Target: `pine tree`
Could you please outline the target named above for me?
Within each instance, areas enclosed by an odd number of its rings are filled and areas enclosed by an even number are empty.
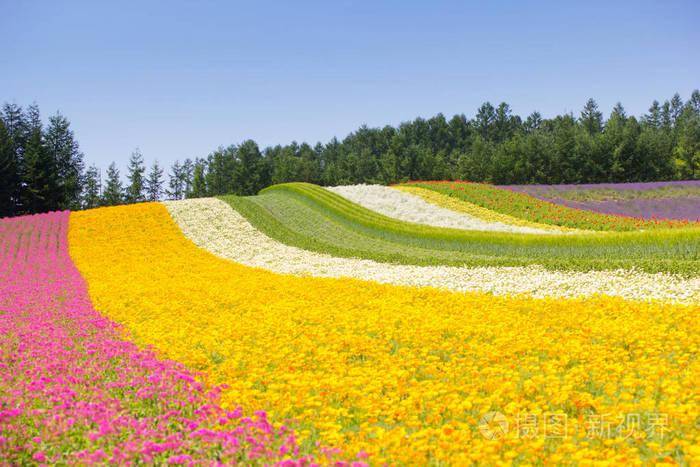
[[[671,105],[669,101],[665,101],[661,108],[661,127],[666,131],[670,131],[673,121],[671,111]]]
[[[182,199],[184,192],[184,185],[183,170],[178,160],[177,159],[171,168],[169,176],[168,188],[166,191],[168,198],[177,200]]]
[[[0,217],[8,217],[15,214],[19,202],[18,197],[20,189],[20,180],[18,170],[18,163],[11,139],[10,135],[4,123],[3,119],[0,119]]]
[[[688,108],[692,110],[695,114],[700,115],[700,91],[696,89],[693,92],[690,99],[689,100],[686,104],[687,109]]]
[[[657,129],[661,127],[661,108],[659,102],[656,100],[654,100],[651,107],[649,109],[649,113],[644,117],[644,121],[650,128]]]
[[[591,98],[587,101],[581,114],[580,121],[583,127],[588,133],[590,136],[601,132],[603,125],[603,119],[602,112],[598,111],[598,106],[595,100]]]
[[[82,207],[85,209],[97,208],[101,203],[101,175],[99,170],[95,165],[91,165],[86,171],[85,176]]]
[[[105,188],[102,195],[102,205],[111,206],[122,204],[124,202],[123,189],[119,171],[113,161],[108,168],[106,176],[106,181]]]
[[[524,128],[527,133],[531,133],[539,129],[542,123],[542,118],[539,112],[535,111],[528,116],[524,123]]]
[[[485,102],[478,110],[474,120],[474,127],[483,139],[488,140],[492,137],[493,127],[496,117],[496,111],[490,102]]]
[[[57,168],[53,159],[46,149],[38,105],[33,104],[28,108],[26,119],[29,126],[29,137],[23,152],[24,162],[24,184],[22,206],[23,210],[28,213],[39,213],[60,209],[60,200],[57,176]]]
[[[15,104],[5,103],[0,116],[6,131],[6,141],[1,144],[10,146],[2,149],[3,153],[0,157],[0,196],[4,200],[0,203],[3,207],[1,215],[15,215],[21,211],[21,201],[23,166],[23,154],[28,136],[28,130],[22,108]]]
[[[682,124],[679,130],[679,134],[678,143],[674,149],[674,163],[678,178],[683,179],[695,179],[700,178],[700,115],[695,114],[691,111],[685,111],[682,119]]]
[[[11,141],[12,147],[16,157],[17,162],[21,168],[23,157],[23,150],[29,137],[29,126],[22,108],[16,104],[5,103],[3,107],[2,117]],[[22,171],[19,170],[20,176]]]
[[[201,160],[196,160],[194,164],[192,188],[188,195],[188,198],[199,198],[207,196],[208,191],[206,184],[205,161]]]
[[[251,140],[246,140],[237,148],[236,155],[237,162],[235,167],[233,181],[233,192],[240,195],[253,195],[270,183],[270,173],[268,166],[255,142]],[[310,147],[306,146],[309,152],[313,153]]]
[[[22,189],[22,180],[24,172],[24,149],[27,144],[29,136],[29,130],[22,107],[15,104],[4,103],[0,117],[1,117],[5,125],[10,146],[10,152],[7,157],[8,171],[3,179],[4,183],[0,190],[6,191],[8,195],[12,200],[12,210],[11,215],[16,215],[22,211],[21,205],[23,196]],[[14,166],[14,174],[11,168]]]
[[[515,128],[515,122],[510,109],[509,105],[504,102],[502,102],[496,110],[496,116],[494,122],[495,132],[494,139],[498,142],[503,142],[511,137]]]
[[[142,154],[137,147],[132,153],[129,161],[127,178],[130,182],[125,191],[126,203],[135,203],[145,201],[144,190],[144,175],[146,170]]]
[[[184,160],[182,166],[181,171],[183,182],[183,197],[188,197],[192,189],[193,177],[194,166],[193,161],[189,158]]]
[[[57,200],[59,209],[78,209],[80,206],[84,167],[83,156],[75,139],[68,120],[59,113],[50,117],[45,137],[45,144],[49,155],[53,160],[56,170],[56,175],[58,187]]]
[[[161,198],[163,190],[163,169],[161,168],[156,160],[152,166],[150,171],[146,180],[146,196],[148,201],[157,201]]]
[[[673,124],[675,124],[683,112],[684,104],[679,94],[675,93],[671,100],[670,105],[670,116]]]
[[[617,102],[613,109],[612,114],[611,112],[611,117],[616,116],[624,120],[627,117],[626,112],[621,102]]]

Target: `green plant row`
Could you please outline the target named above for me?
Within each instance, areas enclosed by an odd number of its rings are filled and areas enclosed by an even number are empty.
[[[551,269],[572,270],[593,270],[635,268],[652,272],[673,272],[689,276],[700,275],[700,229],[659,230],[640,232],[615,232],[560,235],[538,235],[468,231],[435,227],[409,223],[394,219],[364,208],[318,186],[300,183],[274,185],[251,197],[225,196],[221,197],[257,228],[269,236],[289,245],[343,257],[354,257],[394,263],[424,265],[519,266],[538,264]]]

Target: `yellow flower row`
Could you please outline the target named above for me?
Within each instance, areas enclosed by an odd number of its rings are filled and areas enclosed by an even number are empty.
[[[584,232],[582,230],[533,222],[504,214],[455,198],[430,190],[424,188],[404,185],[391,187],[398,190],[418,196],[426,201],[441,207],[470,215],[483,220],[495,222],[500,222],[504,224],[535,228],[545,230],[561,232]]]
[[[697,306],[634,303],[608,297],[578,301],[507,298],[384,285],[353,280],[286,276],[239,265],[204,252],[184,237],[161,204],[144,204],[72,213],[69,234],[71,256],[88,283],[91,299],[98,310],[125,326],[133,339],[208,375],[208,382],[228,384],[222,396],[227,404],[267,410],[276,421],[291,420],[309,450],[318,441],[341,448],[347,455],[367,451],[370,462],[426,463],[511,462],[571,462],[588,459],[635,463],[651,460],[700,462],[700,454],[692,447],[700,444],[700,396],[695,387],[700,378],[700,325]],[[619,431],[617,421],[629,414],[641,416],[640,429]],[[535,419],[539,430],[522,431],[522,421]]]

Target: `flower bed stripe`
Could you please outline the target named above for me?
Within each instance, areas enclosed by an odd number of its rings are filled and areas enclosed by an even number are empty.
[[[530,227],[544,231],[553,232],[586,232],[582,230],[546,224],[540,224],[528,221],[524,219],[500,213],[457,198],[442,194],[435,191],[410,185],[394,185],[393,189],[412,194],[421,198],[428,202],[444,208],[463,213],[488,221],[497,222],[509,225]]]
[[[546,234],[553,231],[524,226],[512,225],[492,220],[488,221],[464,212],[458,212],[427,202],[421,198],[408,192],[404,192],[380,185],[348,185],[326,188],[326,189],[366,208],[390,217],[408,222],[441,227],[471,230]]]
[[[303,447],[319,440],[349,452],[368,452],[371,464],[520,464],[613,462],[618,463],[698,463],[700,396],[695,388],[700,377],[696,354],[700,347],[699,306],[651,304],[606,297],[579,300],[507,298],[384,285],[350,279],[302,278],[241,266],[199,249],[181,233],[162,204],[145,204],[78,212],[70,220],[71,255],[88,283],[95,308],[121,323],[142,343],[154,345],[161,354],[208,373],[210,381],[230,384],[222,393],[222,400],[265,409],[273,419],[293,419]],[[612,421],[637,412],[644,418],[639,430],[648,430],[652,415],[664,422],[663,428],[628,436],[628,430],[612,431],[609,439],[590,438],[590,416],[604,414]],[[542,424],[545,413],[567,418],[567,428],[561,437],[517,436],[517,415],[534,414]],[[484,437],[478,423],[489,411],[500,411],[514,428],[502,439]]]
[[[571,270],[580,271],[629,269],[636,268],[650,273],[665,272],[700,277],[700,228],[626,232],[603,232],[557,235],[520,234],[505,232],[485,232],[443,228],[400,221],[367,209],[318,186],[301,183],[291,183],[266,188],[260,195],[247,197],[225,196],[221,198],[230,204],[254,226],[268,236],[286,244],[339,257],[361,258],[384,262],[415,265],[468,266],[522,266],[539,265],[549,270]]]
[[[542,200],[521,192],[480,183],[442,181],[438,182],[410,182],[408,186],[417,186],[468,201],[482,207],[535,222],[589,230],[599,230],[622,231],[698,227],[698,223],[678,220],[650,220],[604,214],[580,209],[576,209]]]
[[[537,266],[521,267],[482,267],[416,266],[392,264],[354,258],[343,258],[301,249],[278,242],[256,229],[242,216],[223,201],[213,198],[165,202],[170,214],[186,236],[198,246],[220,256],[248,266],[264,268],[279,273],[325,277],[347,277],[399,285],[428,286],[460,291],[481,291],[501,295],[527,294],[537,297],[569,297],[605,294],[640,300],[665,300],[683,302],[700,301],[700,278],[685,279],[669,274],[652,274],[631,270],[578,272],[549,271]]]
[[[189,464],[196,462],[273,462],[295,454],[297,447],[292,432],[284,428],[274,428],[261,411],[252,418],[242,417],[240,409],[225,411],[217,403],[219,389],[207,390],[196,379],[194,374],[178,363],[159,359],[151,352],[122,339],[122,328],[96,312],[90,303],[85,283],[71,261],[67,249],[68,211],[0,220],[0,402],[0,464],[15,465],[42,464],[126,464],[130,463]],[[133,303],[133,310],[140,309],[139,303]]]

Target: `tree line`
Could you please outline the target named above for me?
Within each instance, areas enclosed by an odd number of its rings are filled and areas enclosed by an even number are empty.
[[[124,183],[115,162],[109,166],[104,177],[96,166],[84,167],[83,157],[67,119],[60,114],[52,115],[44,128],[36,104],[23,109],[15,104],[4,104],[0,118],[0,216],[60,209],[76,209],[162,199],[176,199],[227,194],[250,195],[271,184],[302,181],[325,185],[368,183],[388,184],[409,180],[444,180],[457,179],[498,184],[630,182],[700,178],[700,92],[696,89],[685,103],[678,94],[662,103],[654,101],[646,114],[638,118],[629,115],[618,102],[606,120],[594,99],[589,99],[579,114],[569,113],[546,119],[535,111],[524,119],[514,114],[506,102],[495,106],[488,102],[481,105],[471,120],[462,114],[447,119],[441,113],[429,119],[418,118],[395,127],[371,128],[362,126],[341,141],[336,138],[325,144],[292,143],[261,149],[253,140],[217,149],[206,156],[174,162],[167,173],[156,161],[147,169],[142,155],[137,149],[131,154]]]

